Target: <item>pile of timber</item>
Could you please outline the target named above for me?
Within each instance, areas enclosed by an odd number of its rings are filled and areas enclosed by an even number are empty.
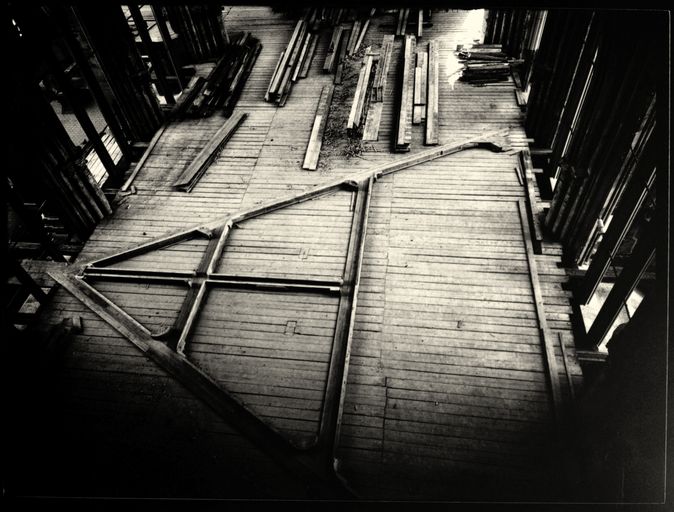
[[[385,95],[387,78],[390,65],[394,41],[394,35],[385,35],[383,38],[378,62],[376,68],[372,85],[370,99],[370,103],[365,122],[362,140],[367,141],[374,141],[378,140],[379,129],[383,107],[383,100]]]
[[[209,141],[196,157],[173,183],[173,186],[178,190],[186,192],[190,192],[211,164],[217,157],[239,126],[247,117],[247,113],[238,112],[231,116]]]
[[[510,75],[512,65],[516,65],[519,61],[508,59],[507,55],[503,52],[500,44],[482,44],[478,45],[473,45],[469,50],[462,47],[457,48],[459,60],[464,61],[464,69],[460,80],[475,84],[484,84],[507,80]]]
[[[279,106],[284,106],[290,93],[293,84],[298,80],[307,76],[315,51],[319,36],[315,31],[321,23],[316,10],[310,10],[304,18],[298,21],[286,49],[282,51],[264,97],[265,101],[275,103]]]
[[[186,98],[176,108],[175,117],[179,119],[185,117],[205,117],[210,115],[217,109],[222,109],[227,117],[231,115],[242,90],[262,48],[260,41],[247,33],[242,33],[230,39],[232,43],[225,45],[223,53],[206,79],[200,77],[187,94]]]
[[[360,132],[364,124],[371,96],[371,89],[373,82],[374,73],[379,60],[379,55],[370,52],[370,46],[366,50],[359,75],[359,79],[355,90],[353,102],[347,122],[347,132],[352,135]]]
[[[438,69],[439,61],[437,44],[435,40],[430,40],[427,45],[427,50],[419,49],[415,54],[416,40],[415,35],[407,35],[404,40],[400,108],[398,115],[394,151],[399,152],[409,151],[409,145],[411,141],[412,126],[421,124],[425,119],[424,145],[435,145],[439,144],[438,129]]]

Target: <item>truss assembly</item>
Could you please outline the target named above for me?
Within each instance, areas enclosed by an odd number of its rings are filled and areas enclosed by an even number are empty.
[[[257,206],[209,223],[183,231],[95,260],[68,272],[52,272],[52,277],[83,303],[112,326],[160,366],[176,378],[234,427],[278,462],[304,479],[315,484],[314,492],[320,496],[353,497],[353,493],[338,472],[338,462],[336,458],[351,348],[371,194],[378,178],[409,167],[468,149],[481,148],[499,152],[510,150],[507,141],[508,129],[475,137],[464,142],[444,145],[326,184],[296,195]],[[217,287],[230,289],[239,288],[273,291],[331,294],[339,297],[339,304],[318,435],[309,442],[291,443],[281,433],[258,417],[185,356],[185,350],[194,326],[209,290]],[[233,275],[215,272],[217,264],[225,249],[230,231],[235,224],[279,209],[340,191],[345,189],[355,191],[355,201],[344,271],[341,279],[292,279]],[[160,283],[183,284],[189,290],[172,325],[163,332],[153,333],[101,294],[90,284],[90,280],[119,280],[138,283]],[[209,241],[194,272],[136,269],[112,266],[139,255],[197,238],[205,238]]]

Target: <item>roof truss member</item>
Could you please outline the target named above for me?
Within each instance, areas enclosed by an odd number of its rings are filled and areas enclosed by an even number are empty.
[[[343,404],[351,345],[371,194],[378,178],[408,167],[471,148],[482,148],[500,152],[508,149],[506,130],[475,137],[463,142],[444,145],[315,188],[299,194],[234,213],[227,217],[164,237],[90,262],[66,272],[51,274],[55,280],[164,369],[177,379],[244,435],[280,463],[308,482],[312,482],[317,495],[346,498],[354,495],[337,471],[336,449],[338,445]],[[260,418],[185,355],[192,332],[208,293],[215,288],[262,290],[334,295],[339,302],[318,432],[314,438],[291,442],[279,431]],[[343,274],[339,279],[318,279],[267,277],[256,275],[234,275],[217,272],[218,263],[226,247],[233,225],[300,203],[337,193],[344,190],[356,192]],[[188,290],[181,307],[171,326],[161,332],[153,333],[99,292],[90,283],[97,280],[119,280],[140,283],[157,283],[184,284]],[[180,242],[204,238],[208,240],[195,271],[178,271],[139,269],[124,266],[124,262],[136,256],[165,248]]]

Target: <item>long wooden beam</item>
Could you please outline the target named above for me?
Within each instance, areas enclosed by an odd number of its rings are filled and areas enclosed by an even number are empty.
[[[373,181],[372,177],[359,183],[352,220],[350,236],[345,266],[344,281],[339,304],[326,386],[323,403],[318,440],[320,449],[328,450],[330,454],[329,463],[333,462],[333,449],[335,445],[335,435],[338,430],[340,405],[343,404],[343,380],[346,376],[345,365],[350,348],[355,310],[357,286],[359,282],[369,205]]]
[[[556,420],[560,422],[563,416],[563,405],[559,375],[559,370],[556,359],[554,347],[554,338],[548,327],[544,306],[544,300],[540,284],[534,251],[527,219],[526,206],[523,200],[517,200],[518,210],[525,247],[529,273],[539,329],[551,392],[553,409]]]
[[[172,350],[163,343],[152,338],[149,331],[114,304],[80,279],[62,272],[51,271],[51,277],[130,341],[147,356],[184,385],[241,434],[266,453],[278,463],[306,481],[314,484],[319,492],[328,497],[345,498],[354,497],[344,487],[333,471],[316,461],[310,453],[299,451],[288,442],[278,431],[261,420],[244,405],[227,392],[213,379],[182,355]]]
[[[247,113],[240,112],[232,115],[214,135],[191,163],[174,182],[173,186],[181,190],[188,192],[192,190],[196,183],[217,156],[218,153],[233,135],[242,122],[248,117]]]

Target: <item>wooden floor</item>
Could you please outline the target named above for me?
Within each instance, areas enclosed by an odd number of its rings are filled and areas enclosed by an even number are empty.
[[[360,497],[380,499],[544,499],[556,493],[555,436],[550,392],[518,205],[526,196],[515,171],[518,156],[473,149],[425,163],[380,179],[373,191],[338,455],[341,472]],[[307,489],[234,430],[114,330],[62,289],[43,318],[43,330],[66,316],[81,315],[85,330],[74,338],[50,387],[61,453],[80,463],[80,473],[66,483],[52,480],[45,465],[24,489],[29,494],[219,497],[306,497]],[[264,46],[236,108],[250,114],[190,194],[174,191],[170,185],[223,123],[221,116],[170,124],[134,183],[138,193],[122,197],[113,216],[100,223],[78,259],[83,262],[217,217],[402,157],[391,152],[396,89],[390,86],[384,101],[379,142],[368,143],[360,156],[348,159],[337,150],[326,152],[316,173],[300,169],[322,86],[333,80],[320,72],[330,34],[323,31],[308,78],[298,81],[283,109],[262,100],[277,60],[291,35],[295,22],[262,7],[236,7],[227,12],[227,30],[248,29]],[[337,297],[219,290],[209,295],[186,353],[191,360],[292,441],[316,434],[337,311]],[[243,222],[235,228],[220,265],[231,274],[326,278],[342,276],[352,214],[352,193],[341,192]],[[440,51],[440,144],[508,126],[516,145],[527,146],[512,81],[480,87],[452,81],[455,45],[481,38],[465,11],[437,11],[419,43],[436,38]],[[575,386],[583,384],[571,333],[569,293],[561,287],[568,277],[560,266],[561,246],[545,241],[542,255],[535,256],[547,323],[552,333],[564,398],[571,397],[558,335],[562,333]],[[171,324],[186,292],[177,287],[100,283],[99,290],[154,332]],[[206,242],[195,241],[135,259],[141,268],[193,269]],[[378,14],[363,43],[378,48],[383,34],[394,32],[395,14]],[[103,480],[87,469],[107,461],[120,471]],[[395,85],[402,41],[398,37],[387,83]],[[423,126],[414,126],[411,152],[423,151]]]

